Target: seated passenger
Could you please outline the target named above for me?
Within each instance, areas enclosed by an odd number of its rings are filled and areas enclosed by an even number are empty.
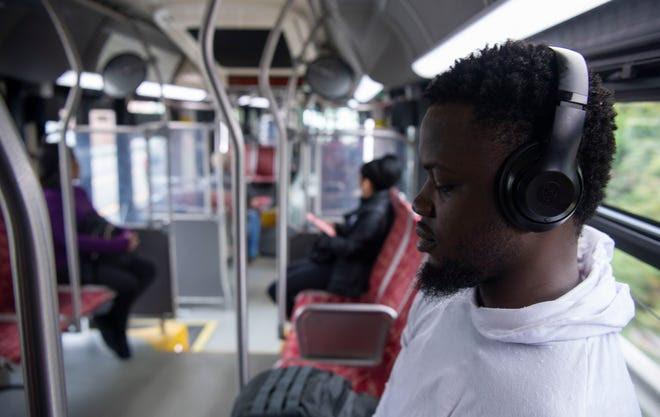
[[[412,204],[422,218],[417,227],[420,238],[418,248],[430,256],[417,273],[419,289],[401,340],[402,348],[374,416],[544,416],[551,417],[596,416],[627,417],[640,416],[640,409],[619,343],[619,333],[634,315],[634,305],[627,285],[615,281],[611,266],[613,240],[585,224],[602,200],[609,175],[615,145],[612,97],[595,74],[590,76],[584,128],[578,126],[569,142],[580,146],[567,161],[573,175],[579,169],[584,182],[577,197],[560,189],[557,182],[544,182],[536,192],[525,192],[516,199],[505,190],[511,183],[505,169],[518,169],[519,187],[531,189],[536,185],[525,176],[525,171],[543,181],[537,170],[520,168],[511,158],[533,166],[547,144],[558,138],[550,134],[561,94],[557,90],[561,62],[551,48],[510,41],[500,46],[485,49],[455,63],[449,71],[434,78],[425,93],[431,103],[420,128],[419,158],[429,177]],[[551,225],[550,213],[531,218],[518,214],[523,212],[554,213],[557,206],[563,210]],[[562,109],[571,108],[581,112],[581,107],[562,103]],[[536,143],[521,154],[515,151]],[[571,120],[562,120],[563,129]]]
[[[116,295],[109,311],[105,314],[95,317],[94,321],[107,345],[122,359],[130,358],[131,354],[126,335],[127,322],[130,309],[136,299],[154,279],[156,269],[152,263],[136,256],[133,252],[139,244],[138,235],[133,231],[116,227],[109,223],[97,213],[85,191],[74,184],[73,189],[81,274],[81,280],[83,284],[103,285],[115,291]],[[63,214],[62,195],[60,186],[58,145],[48,144],[42,148],[39,158],[40,178],[49,212],[52,230],[58,281],[63,284],[69,281]],[[77,179],[79,171],[78,163],[70,151],[72,166],[72,178]]]
[[[389,188],[397,183],[401,174],[401,164],[394,155],[387,155],[381,158],[362,165],[360,183],[361,200],[358,208],[345,214],[343,223],[332,225],[330,233],[334,238],[324,233],[316,242],[310,256],[291,263],[287,268],[286,305],[287,316],[291,315],[296,295],[306,289],[318,289],[350,297],[357,297],[367,290],[371,268],[393,222],[394,214],[390,203]],[[268,293],[273,301],[277,301],[277,286],[275,282],[268,287]]]

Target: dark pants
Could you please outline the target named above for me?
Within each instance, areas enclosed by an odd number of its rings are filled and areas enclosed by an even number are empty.
[[[127,358],[131,356],[126,336],[127,322],[131,307],[136,299],[155,278],[155,266],[149,261],[137,257],[132,253],[127,253],[102,255],[94,258],[81,254],[81,283],[86,284],[102,285],[114,291],[115,295],[109,311],[94,317],[94,324],[98,327],[105,342],[121,358]],[[58,283],[69,283],[68,270],[60,270],[58,274]]]
[[[307,289],[315,289],[322,290],[326,289],[332,273],[332,263],[323,264],[317,263],[308,258],[304,258],[293,262],[288,266],[287,271],[286,302],[286,311],[287,317],[290,317],[293,309],[296,295],[300,292]],[[268,294],[274,302],[277,302],[277,283],[273,282],[268,289]]]
[[[91,279],[91,283],[105,286],[115,291],[116,295],[110,310],[96,319],[105,322],[121,333],[125,333],[131,306],[137,298],[153,280],[155,275],[155,267],[151,262],[137,257],[130,253],[101,257],[95,262]]]

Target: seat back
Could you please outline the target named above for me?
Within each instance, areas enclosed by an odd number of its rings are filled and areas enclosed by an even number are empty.
[[[276,155],[275,148],[271,146],[259,146],[258,153],[256,171],[256,176],[263,182],[275,182],[276,175],[275,168],[276,165],[275,162]]]
[[[265,183],[274,183],[276,180],[276,162],[275,164],[276,153],[275,148],[271,146],[252,144],[246,144],[245,148],[246,166],[246,179],[248,182]]]
[[[414,229],[420,217],[414,213],[411,206],[402,194],[393,189],[390,195],[395,217],[392,225],[371,272],[369,291],[358,300],[364,303],[382,304],[396,310],[397,316],[391,323],[385,339],[383,348],[378,355],[380,362],[373,366],[350,366],[304,360],[301,356],[299,337],[306,337],[298,335],[295,327],[288,336],[283,349],[280,361],[277,366],[281,367],[303,365],[309,365],[328,370],[343,376],[351,381],[354,391],[365,392],[375,396],[381,396],[390,374],[391,370],[401,348],[400,341],[416,291],[414,280],[416,271],[424,256],[416,249],[417,236]],[[341,304],[355,302],[355,300],[319,291],[304,291],[298,297],[295,310],[316,303],[338,303],[339,307],[332,310],[341,310]],[[355,338],[355,334],[361,335],[360,331],[352,331],[350,335],[341,336],[339,339]]]
[[[395,189],[391,189],[390,194],[391,203],[394,211],[394,220],[389,232],[371,271],[369,289],[367,293],[362,297],[362,301],[387,305],[401,313],[414,291],[413,280],[417,269],[422,259],[422,255],[416,248],[417,236],[415,232],[415,227],[420,217],[413,211],[411,205],[402,193]]]

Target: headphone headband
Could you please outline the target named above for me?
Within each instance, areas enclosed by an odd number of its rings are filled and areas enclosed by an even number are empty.
[[[569,49],[559,47],[549,46],[555,53],[557,59],[559,72],[559,81],[558,88],[560,95],[567,96],[561,100],[577,104],[586,105],[588,100],[589,81],[588,70],[584,57],[577,52]]]

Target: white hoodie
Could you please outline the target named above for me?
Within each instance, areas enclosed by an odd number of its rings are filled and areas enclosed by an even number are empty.
[[[634,315],[634,305],[627,285],[615,282],[610,264],[614,243],[608,236],[589,227],[585,227],[578,244],[578,262],[583,279],[580,284],[556,300],[536,304],[520,309],[500,309],[477,307],[474,288],[439,301],[427,300],[420,293],[415,300],[402,339],[402,348],[376,412],[375,417],[510,416],[576,417],[624,417],[641,415],[631,381],[618,343],[618,334]]]

